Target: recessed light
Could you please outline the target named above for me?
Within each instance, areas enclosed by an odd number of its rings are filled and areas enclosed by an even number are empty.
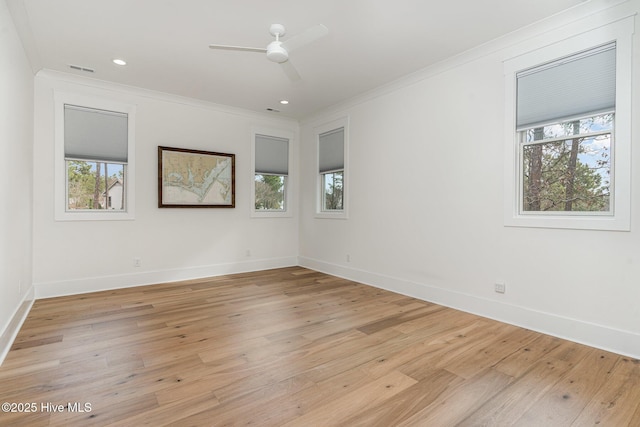
[[[290,102],[287,100],[282,100],[281,99],[280,104],[285,105],[286,105]]]
[[[113,59],[113,63],[115,63],[117,65],[123,66],[127,64],[125,60],[117,58],[115,59]]]

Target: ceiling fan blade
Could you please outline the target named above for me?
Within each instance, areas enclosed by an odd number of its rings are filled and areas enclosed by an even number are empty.
[[[287,61],[282,63],[281,64],[282,68],[284,72],[291,81],[294,82],[301,80],[301,77],[296,69],[291,62],[292,61]]]
[[[282,42],[281,46],[285,49],[290,52],[300,47],[313,42],[322,37],[328,34],[328,28],[322,24],[318,24],[305,30],[305,31]]]
[[[264,53],[268,52],[266,48],[262,48],[246,47],[240,46],[222,45],[210,44],[209,47],[211,49],[225,50],[242,51],[255,52]]]

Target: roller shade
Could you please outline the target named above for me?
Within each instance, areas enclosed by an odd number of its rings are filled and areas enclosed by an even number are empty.
[[[595,114],[615,109],[616,84],[616,43],[611,43],[517,73],[517,128],[520,130],[588,115]]]
[[[288,139],[262,135],[255,135],[255,174],[281,175],[288,175],[289,141]]]
[[[319,173],[325,173],[344,169],[344,128],[340,128],[319,135]]]
[[[124,113],[95,109],[65,104],[64,109],[64,142],[65,158],[127,163],[128,159],[128,115]]]

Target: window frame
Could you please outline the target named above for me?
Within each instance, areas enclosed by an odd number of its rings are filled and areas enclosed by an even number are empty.
[[[316,163],[316,212],[315,217],[322,219],[348,219],[349,208],[349,193],[348,189],[349,181],[349,160],[348,156],[349,150],[349,116],[336,119],[314,128]],[[344,159],[342,172],[343,174],[343,201],[341,210],[324,210],[324,175],[328,173],[334,173],[340,170],[328,171],[324,173],[320,172],[320,135],[339,129],[343,127],[344,133],[343,157]]]
[[[289,218],[293,216],[294,207],[293,186],[294,179],[292,178],[294,167],[294,133],[286,130],[269,128],[254,127],[251,132],[251,181],[250,185],[251,193],[250,206],[252,218]],[[288,173],[285,177],[284,202],[285,205],[283,210],[261,210],[255,208],[256,188],[255,184],[256,168],[256,137],[259,135],[284,139],[288,139]]]
[[[135,219],[135,115],[136,109],[135,105],[127,104],[100,97],[54,91],[54,153],[55,157],[54,178],[54,216],[56,221],[87,221],[131,220]],[[127,162],[125,166],[125,181],[124,185],[125,199],[125,210],[98,209],[94,210],[67,210],[68,191],[67,172],[67,162],[65,158],[64,135],[64,109],[66,104],[76,105],[92,109],[112,111],[127,114]]]
[[[536,49],[504,61],[505,87],[505,116],[504,201],[504,226],[593,230],[630,231],[631,185],[631,90],[633,49],[632,51],[633,18],[629,17],[584,33]],[[522,185],[523,179],[521,132],[517,130],[516,121],[517,88],[516,76],[518,72],[610,42],[616,42],[616,97],[615,122],[612,134],[611,159],[611,182],[613,190],[611,194],[611,211],[606,213],[578,212],[544,212],[522,211],[523,189]]]

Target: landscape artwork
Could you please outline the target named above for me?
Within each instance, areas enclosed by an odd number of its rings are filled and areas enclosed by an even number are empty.
[[[199,208],[231,208],[235,207],[235,155],[204,151],[158,146],[158,207],[163,208],[167,207],[182,208],[194,207]]]

